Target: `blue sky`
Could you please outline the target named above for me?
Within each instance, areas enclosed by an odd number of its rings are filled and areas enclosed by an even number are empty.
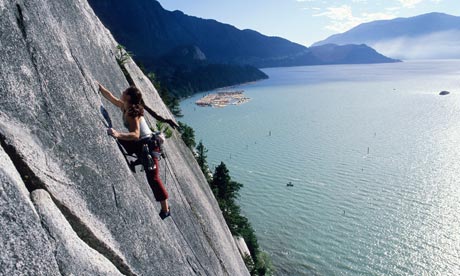
[[[341,1],[331,0],[208,0],[159,0],[163,7],[168,10],[180,10],[187,14],[208,19],[215,19],[221,22],[230,24],[240,29],[253,29],[266,35],[283,37],[292,41],[308,46],[333,34],[343,32],[362,23],[382,19],[390,19],[398,17],[408,17],[431,12],[441,12],[460,16],[460,0],[345,0]]]

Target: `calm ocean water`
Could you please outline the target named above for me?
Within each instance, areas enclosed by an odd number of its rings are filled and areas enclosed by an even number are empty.
[[[208,149],[208,160],[212,168],[224,160],[230,171],[233,179],[244,184],[240,199],[243,212],[250,220],[256,230],[261,247],[270,254],[279,275],[460,275],[460,61],[419,61],[394,64],[322,66],[264,69],[271,79],[239,87],[253,100],[243,105],[220,108],[202,108],[192,104],[204,94],[182,101],[183,121],[195,128],[197,141],[201,139]],[[452,93],[446,96],[437,95],[443,89]],[[290,180],[295,187],[285,186]]]

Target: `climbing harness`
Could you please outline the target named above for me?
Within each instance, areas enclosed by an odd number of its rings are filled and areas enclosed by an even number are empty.
[[[144,171],[150,170],[149,171],[156,169],[153,158],[156,158],[161,161],[161,157],[165,157],[162,145],[164,141],[164,135],[160,132],[154,132],[149,136],[143,138],[136,142],[142,145],[142,150],[138,154],[140,156],[129,154],[123,146],[118,139],[114,138],[128,165],[131,171],[136,172],[135,166],[139,165],[143,165]],[[105,120],[106,127],[111,128],[113,127],[112,121],[105,107],[101,103],[100,109],[101,113]],[[128,157],[135,158],[135,160],[133,161],[128,160]]]

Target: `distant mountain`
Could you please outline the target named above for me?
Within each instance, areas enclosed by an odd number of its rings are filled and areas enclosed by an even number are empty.
[[[240,30],[230,25],[211,20],[203,19],[187,15],[179,11],[166,11],[156,0],[89,0],[90,4],[98,16],[119,42],[134,54],[134,59],[145,67],[149,71],[153,71],[160,78],[160,82],[168,84],[175,94],[182,95],[188,94],[195,90],[199,91],[203,85],[195,86],[198,82],[204,84],[206,78],[210,78],[216,84],[225,82],[225,86],[260,79],[266,77],[263,73],[254,68],[348,63],[395,62],[364,46],[348,46],[347,48],[327,46],[324,50],[308,48],[279,37],[269,37],[252,30]],[[180,91],[184,86],[189,88],[186,93]],[[327,57],[323,56],[326,52],[331,55]],[[219,76],[227,81],[220,81]],[[211,68],[219,71],[211,72]],[[233,76],[223,76],[229,73]],[[231,69],[226,67],[231,64]],[[182,83],[177,86],[178,81]]]
[[[311,47],[309,49],[314,57],[319,60],[323,64],[357,64],[380,63],[393,62],[397,62],[400,60],[392,60],[378,53],[378,52],[364,44],[358,45],[352,45],[350,44],[346,45],[326,44],[326,45]]]
[[[182,97],[191,95],[198,91],[208,91],[217,88],[269,78],[266,74],[253,66],[234,64],[227,64],[209,63],[204,53],[196,46],[191,45],[189,46],[177,47],[170,52],[155,60],[154,70],[156,77],[161,83],[161,85],[166,87],[171,90],[175,96]]]
[[[318,46],[332,43],[341,45],[348,44],[364,44],[368,45],[384,55],[396,58],[409,59],[452,58],[460,58],[460,17],[439,13],[429,13],[409,18],[399,18],[391,20],[380,20],[362,24],[344,33],[333,35],[322,41],[316,43],[312,46]]]
[[[195,45],[204,53],[210,63],[226,63],[247,64],[260,67],[265,66],[283,66],[316,64],[317,60],[311,56],[309,49],[302,45],[294,43],[282,38],[265,36],[253,30],[240,30],[230,25],[221,23],[214,20],[208,20],[186,15],[179,11],[167,11],[155,0],[138,0],[134,1],[122,0],[88,0],[99,17],[115,36],[117,40],[131,51],[149,67],[151,62],[155,62],[159,58],[176,48],[186,45]]]
[[[289,56],[305,51],[307,48],[303,46],[278,37],[268,37],[251,30],[240,30],[230,25],[221,23],[214,20],[208,20],[186,15],[180,11],[166,11],[156,0],[138,0],[134,1],[124,0],[89,0],[90,4],[100,19],[111,31],[115,35],[116,39],[149,65],[149,61],[153,61],[176,48],[186,45],[195,45],[201,49],[210,63],[227,63],[250,64],[267,58]]]

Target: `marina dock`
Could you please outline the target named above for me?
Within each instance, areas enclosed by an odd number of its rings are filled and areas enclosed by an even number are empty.
[[[215,107],[224,107],[228,105],[239,105],[247,102],[251,99],[244,96],[244,90],[239,90],[237,91],[231,91],[219,92],[207,95],[200,99],[195,102],[196,105],[206,107],[206,106]]]

